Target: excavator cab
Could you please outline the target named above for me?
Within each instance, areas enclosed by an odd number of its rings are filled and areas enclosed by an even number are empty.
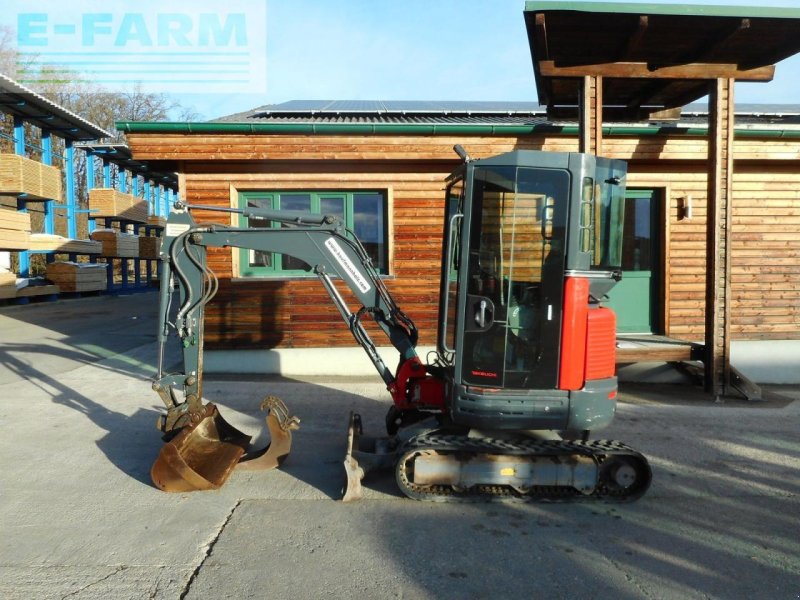
[[[600,303],[620,277],[626,163],[583,154],[517,151],[466,163],[449,178],[447,189],[438,339],[438,354],[445,362],[448,414],[454,424],[490,430],[539,430],[584,431],[605,426],[613,418],[617,385],[615,375],[615,325],[613,312]]]

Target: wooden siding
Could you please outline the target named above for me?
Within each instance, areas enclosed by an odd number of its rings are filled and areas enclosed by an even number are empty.
[[[421,344],[435,343],[444,186],[444,178],[458,163],[451,146],[459,142],[476,158],[517,149],[577,151],[578,138],[559,135],[515,137],[231,135],[131,134],[127,137],[137,159],[177,161],[182,174],[182,194],[189,202],[228,206],[238,190],[303,190],[380,189],[389,191],[392,205],[391,248],[389,288],[421,330]],[[735,170],[733,190],[732,287],[732,334],[735,339],[800,339],[800,140],[739,138],[735,143]],[[672,337],[699,341],[703,338],[705,280],[706,140],[688,136],[607,136],[604,140],[604,155],[629,160],[629,186],[661,188],[666,194],[665,251],[669,259],[665,267],[663,333]],[[220,276],[222,287],[207,316],[209,346],[249,348],[353,345],[352,338],[317,280],[236,280],[232,253],[230,249],[211,252],[211,263]],[[691,219],[679,219],[678,204],[690,195],[694,211]],[[219,214],[200,214],[200,219],[219,220]],[[372,327],[376,343],[384,344],[384,337]]]
[[[800,164],[793,166],[773,164],[768,166],[740,163],[734,169],[733,204],[731,333],[734,339],[800,339]],[[669,275],[667,280],[668,326],[664,333],[675,338],[702,340],[704,331],[706,184],[705,165],[662,165],[633,163],[628,185],[665,188],[669,194]],[[679,220],[678,205],[687,196],[692,196],[693,214],[690,220]]]
[[[391,272],[387,285],[399,304],[414,320],[421,332],[421,344],[435,344],[438,303],[438,284],[442,238],[444,180],[450,169],[433,166],[338,161],[320,165],[310,173],[307,165],[288,163],[256,173],[250,163],[189,167],[185,173],[186,199],[192,203],[228,206],[241,190],[308,190],[375,189],[388,191],[392,209]],[[235,252],[228,248],[209,252],[209,263],[220,276],[221,290],[208,310],[206,322],[207,341],[210,347],[293,347],[354,345],[352,336],[317,279],[237,279],[234,262]],[[355,311],[359,308],[346,286],[337,281],[337,286]],[[382,333],[373,326],[368,329],[378,344],[387,343]],[[219,214],[198,212],[198,218],[211,221],[219,220]]]

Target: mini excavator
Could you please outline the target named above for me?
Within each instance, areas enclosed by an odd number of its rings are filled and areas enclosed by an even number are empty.
[[[608,425],[616,412],[615,315],[602,301],[620,278],[626,163],[579,153],[556,153],[521,150],[473,161],[459,145],[455,148],[463,163],[446,181],[437,345],[424,363],[417,353],[418,329],[395,302],[360,241],[338,216],[252,208],[225,208],[178,204],[168,219],[162,244],[158,374],[152,386],[167,407],[157,423],[167,440],[150,472],[156,486],[168,492],[219,488],[234,469],[275,469],[289,453],[292,433],[300,424],[277,397],[264,399],[271,444],[260,451],[250,448],[250,438],[225,421],[215,405],[202,401],[203,311],[217,291],[217,278],[206,262],[207,248],[233,247],[280,253],[302,260],[320,281],[358,344],[364,349],[393,398],[386,419],[387,436],[364,436],[360,416],[351,412],[348,430],[343,501],[361,498],[363,478],[372,471],[393,468],[399,489],[413,500],[466,501],[499,498],[557,500],[593,498],[622,501],[639,499],[649,487],[652,472],[644,456],[621,442],[591,439],[591,433]],[[364,318],[374,321],[400,355],[396,370],[387,367],[364,326]],[[194,221],[192,210],[235,212],[262,226],[239,227]],[[183,348],[183,371],[164,373],[164,347],[174,333]],[[334,278],[347,285],[361,307],[353,311],[335,285]],[[180,302],[176,313],[170,304],[177,286]]]

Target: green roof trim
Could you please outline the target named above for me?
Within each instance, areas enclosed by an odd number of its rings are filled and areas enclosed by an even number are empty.
[[[486,135],[491,136],[545,134],[579,135],[578,125],[535,124],[531,125],[412,124],[379,124],[283,123],[176,122],[138,122],[125,121],[116,123],[116,129],[125,133],[228,134],[374,135]],[[687,127],[640,125],[612,125],[603,127],[603,136],[641,136],[670,135],[704,137],[708,134],[708,127]],[[762,129],[749,127],[735,129],[736,137],[800,139],[800,129]]]
[[[590,2],[571,0],[528,0],[525,4],[525,12],[561,11],[575,11],[597,13],[616,13],[666,15],[686,15],[716,17],[733,17],[740,18],[744,17],[763,18],[800,18],[800,9],[784,7],[754,6],[714,5],[644,3]]]

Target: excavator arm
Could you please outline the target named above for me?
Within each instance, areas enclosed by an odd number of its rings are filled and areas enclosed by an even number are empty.
[[[380,278],[363,246],[337,216],[252,208],[238,209],[178,204],[169,217],[161,250],[162,271],[159,303],[158,370],[153,386],[168,410],[160,417],[158,428],[168,437],[179,432],[180,437],[163,448],[179,464],[195,454],[226,456],[224,470],[218,465],[196,465],[191,471],[211,470],[217,475],[200,478],[216,480],[221,485],[242,457],[246,458],[249,439],[223,420],[213,406],[202,403],[204,324],[205,309],[218,290],[217,277],[207,263],[207,248],[231,247],[285,254],[304,261],[320,281],[355,339],[364,350],[392,395],[396,411],[425,409],[435,411],[443,405],[440,383],[428,375],[416,352],[417,330],[413,323],[399,308]],[[280,223],[280,227],[238,227],[221,224],[198,224],[191,215],[193,209],[241,214],[246,217]],[[364,315],[369,315],[399,352],[400,362],[396,372],[392,372],[383,361],[362,322]],[[177,335],[181,344],[183,364],[179,372],[165,373],[165,348],[170,335]],[[176,485],[174,464],[167,469],[157,461],[152,473],[158,487],[183,486],[189,477],[178,472]],[[361,304],[360,310],[352,311],[334,284],[334,277],[342,280]],[[284,405],[275,405],[273,400],[272,411],[285,417],[278,425],[287,430],[289,420],[296,427]],[[197,438],[218,442],[225,447],[196,451]],[[179,292],[179,304],[174,315],[171,307],[176,284]],[[270,426],[274,445],[274,427]]]

